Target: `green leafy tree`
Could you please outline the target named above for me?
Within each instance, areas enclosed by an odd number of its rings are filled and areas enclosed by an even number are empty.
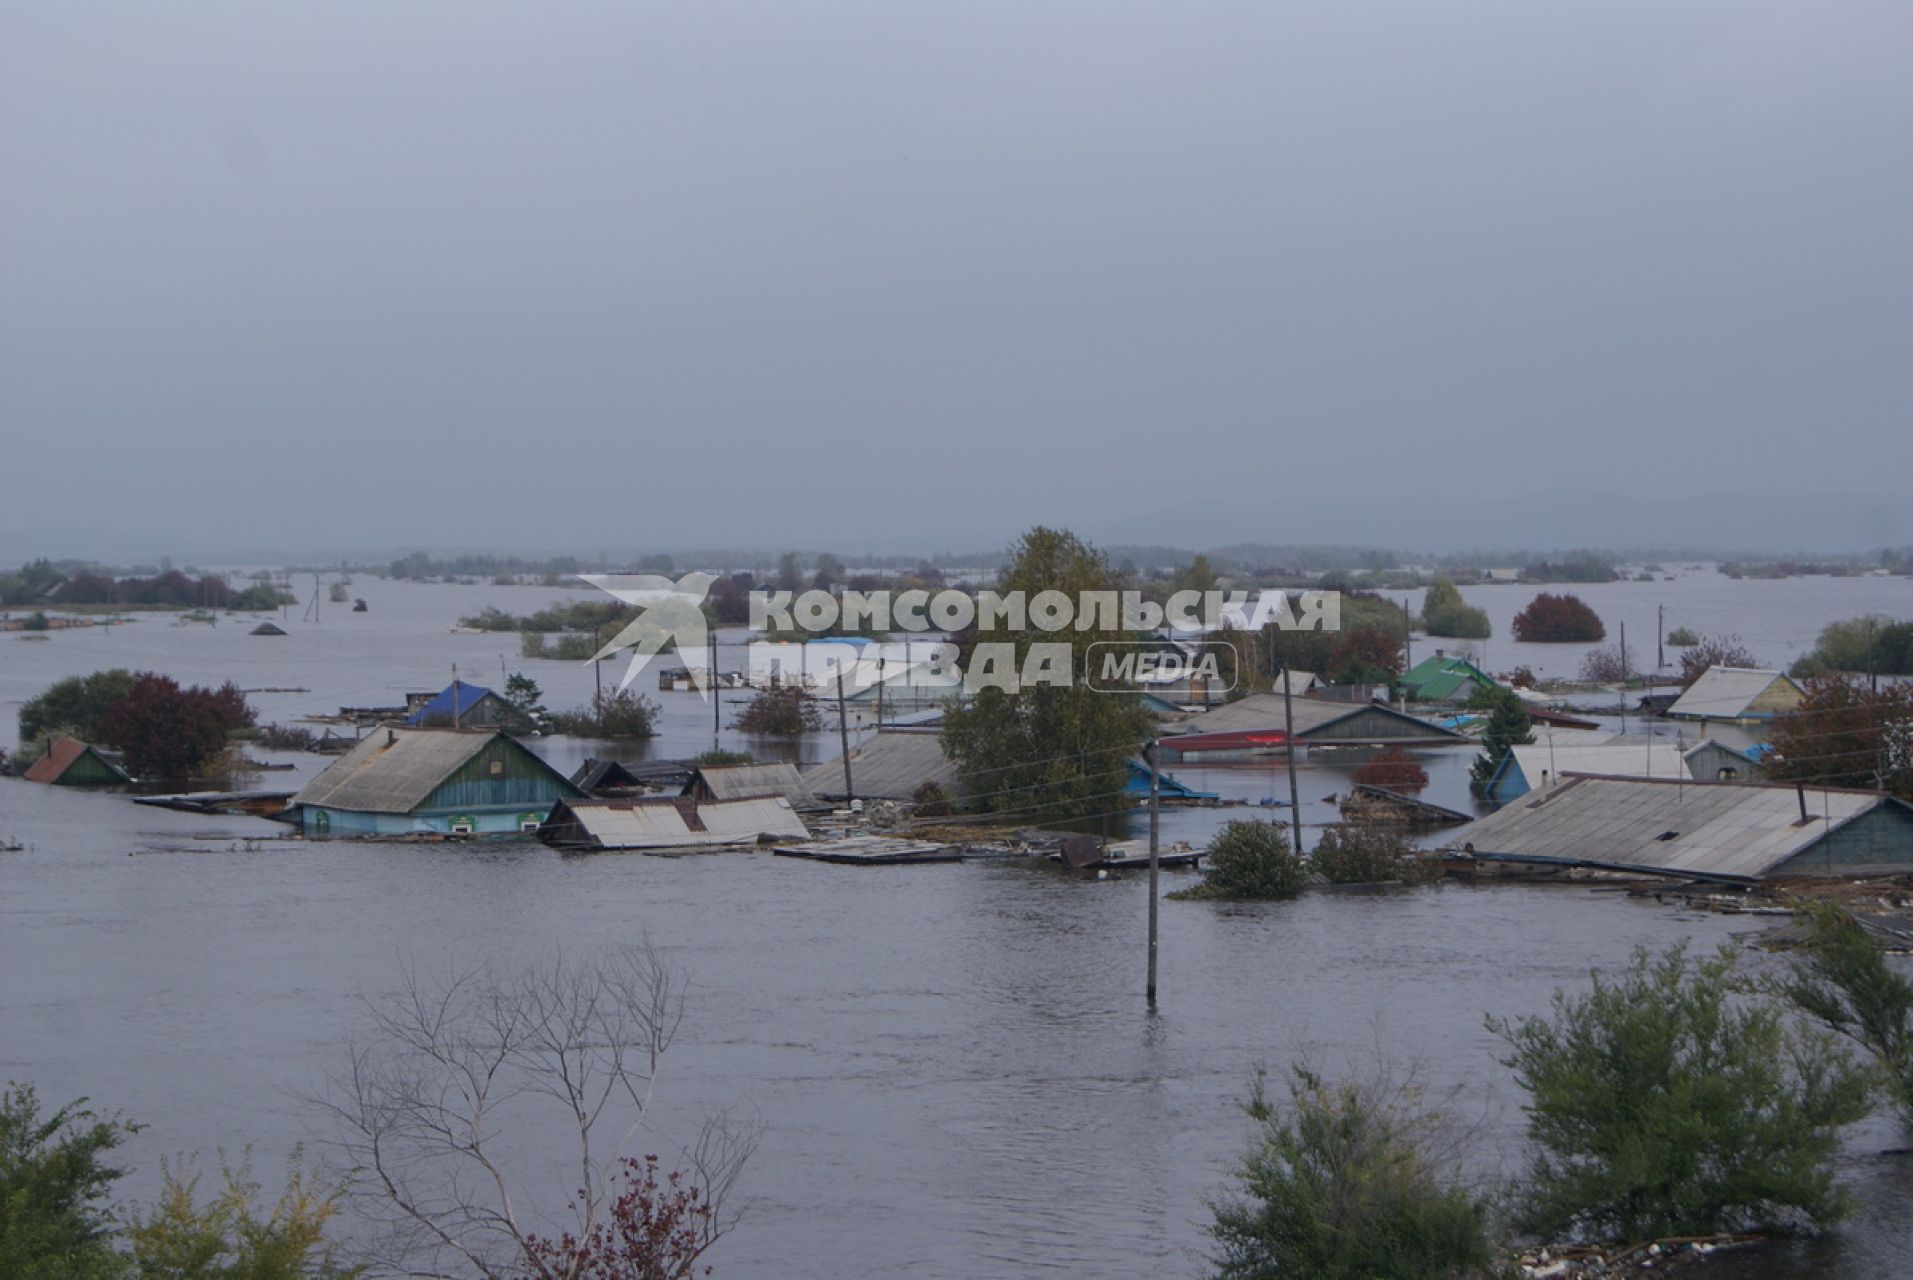
[[[18,718],[20,738],[23,743],[36,741],[56,730],[69,731],[87,741],[97,740],[99,724],[106,714],[132,690],[134,675],[125,669],[112,670],[62,679],[22,706]]]
[[[1307,885],[1313,872],[1309,860],[1294,851],[1284,827],[1254,821],[1240,820],[1227,823],[1213,840],[1206,854],[1205,876],[1199,884],[1171,895],[1181,900],[1285,900],[1297,897]]]
[[[970,633],[972,656],[978,644],[1005,644],[1020,672],[1034,643],[1067,644],[1070,667],[1068,685],[1031,684],[1011,692],[995,687],[983,687],[967,705],[952,705],[945,713],[942,741],[978,807],[988,810],[1060,817],[1089,815],[1122,807],[1128,761],[1149,732],[1149,720],[1136,693],[1095,690],[1087,686],[1090,645],[1107,636],[1092,630],[1042,631],[1029,619],[1021,632],[1002,627]],[[1058,591],[1079,602],[1087,592],[1115,591],[1117,581],[1104,556],[1069,532],[1037,527],[1012,546],[998,589],[1023,592],[1031,600],[1044,590]]]
[[[507,678],[502,695],[503,726],[510,732],[521,733],[544,730],[549,722],[549,714],[542,703],[542,692],[536,681],[522,673],[515,673]]]
[[[794,685],[777,685],[760,690],[740,715],[733,727],[742,732],[756,735],[794,737],[823,728],[823,717],[816,703],[800,688]]]
[[[33,1088],[10,1083],[0,1094],[0,1276],[52,1280],[108,1280],[128,1274],[127,1260],[112,1247],[112,1222],[102,1199],[124,1171],[106,1162],[109,1154],[139,1128],[118,1118],[102,1118],[86,1108],[82,1098],[43,1117]]]
[[[1346,821],[1329,825],[1309,855],[1314,869],[1332,884],[1376,883],[1394,881],[1427,881],[1440,875],[1438,864],[1417,859],[1401,823],[1373,819],[1365,821]]]
[[[1883,942],[1838,902],[1804,903],[1801,914],[1807,927],[1807,944],[1793,961],[1788,975],[1771,987],[1792,1001],[1798,1008],[1864,1048],[1878,1064],[1880,1081],[1906,1126],[1913,1129],[1913,983],[1890,967]]]
[[[1477,795],[1485,794],[1494,773],[1513,746],[1533,743],[1531,720],[1520,698],[1509,688],[1481,689],[1470,699],[1470,709],[1489,711],[1489,719],[1482,737],[1483,751],[1470,766],[1470,789]]]
[[[1444,578],[1436,581],[1428,590],[1424,600],[1422,615],[1423,630],[1429,635],[1442,638],[1487,639],[1493,630],[1485,610],[1467,604],[1453,581]]]
[[[1872,614],[1830,623],[1822,630],[1813,650],[1794,665],[1793,674],[1802,677],[1839,673],[1873,673],[1877,675],[1913,675],[1913,621],[1897,621],[1884,615]]]
[[[1238,1196],[1212,1204],[1216,1280],[1270,1280],[1290,1276],[1315,1280],[1444,1280],[1485,1272],[1494,1258],[1489,1202],[1464,1184],[1444,1118],[1423,1109],[1411,1084],[1328,1082],[1298,1067],[1286,1109],[1270,1103],[1260,1076],[1245,1110],[1258,1129],[1250,1152],[1237,1171]]]
[[[300,1167],[296,1154],[286,1190],[268,1209],[257,1202],[261,1189],[244,1161],[238,1168],[221,1165],[222,1188],[204,1203],[199,1202],[199,1175],[180,1171],[163,1159],[160,1200],[149,1210],[133,1214],[127,1234],[141,1280],[348,1280],[361,1272],[337,1265],[325,1236],[326,1225],[336,1212],[341,1192],[321,1185]]]
[[[1551,1016],[1488,1023],[1512,1048],[1507,1063],[1528,1095],[1529,1135],[1536,1148],[1523,1198],[1522,1225],[1548,1238],[1647,1239],[1748,1230],[1787,1232],[1844,1218],[1852,1204],[1833,1174],[1840,1129],[1867,1114],[1869,1076],[1847,1062],[1827,1032],[1793,1028],[1781,1003],[1745,997],[1735,976],[1733,951],[1693,964],[1678,946],[1658,958],[1638,949],[1629,968],[1611,979],[1596,973],[1585,996],[1556,992]]]

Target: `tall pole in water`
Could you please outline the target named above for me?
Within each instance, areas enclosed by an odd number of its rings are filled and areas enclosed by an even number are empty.
[[[1146,996],[1148,1005],[1153,1008],[1156,1002],[1158,957],[1159,835],[1159,786],[1158,741],[1152,738],[1145,746],[1145,757],[1149,767],[1150,790],[1149,801],[1149,839],[1150,871],[1149,882],[1147,979]]]
[[[1619,692],[1621,733],[1626,734],[1626,705],[1628,670],[1625,622],[1619,623],[1620,637],[1620,655],[1621,683]]]
[[[840,744],[842,755],[846,806],[855,800],[852,779],[850,753],[848,743],[842,668],[841,662],[838,669],[837,686],[837,697],[840,726]]]
[[[718,647],[716,631],[714,627],[710,632],[709,677],[708,681],[713,705],[713,747],[717,749],[721,733],[721,685],[718,678]]]
[[[1666,667],[1664,644],[1664,605],[1659,605],[1657,609],[1657,669]]]
[[[1299,789],[1295,767],[1295,756],[1291,682],[1285,669],[1282,676],[1284,714],[1285,718],[1285,742],[1289,787],[1291,798],[1294,852],[1299,857],[1302,853],[1302,823],[1299,802]]]
[[[452,683],[451,687],[452,699],[452,724],[454,728],[460,727],[460,697],[458,671],[455,662],[452,666]]]

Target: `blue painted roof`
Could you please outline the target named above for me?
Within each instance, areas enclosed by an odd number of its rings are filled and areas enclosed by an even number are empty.
[[[1182,783],[1165,771],[1159,774],[1158,789],[1161,796],[1167,798],[1194,800],[1218,800],[1219,794],[1197,791]],[[1129,761],[1129,777],[1125,790],[1128,795],[1146,797],[1149,793],[1149,769],[1146,761],[1133,760]]]
[[[435,719],[453,720],[455,704],[459,715],[469,710],[485,697],[492,696],[492,690],[460,681],[455,681],[407,718],[407,723],[416,726]]]

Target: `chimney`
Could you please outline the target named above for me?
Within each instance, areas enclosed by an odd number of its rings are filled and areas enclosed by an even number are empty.
[[[1435,651],[1435,655],[1438,660],[1445,658],[1445,649],[1441,648],[1437,648]]]
[[[388,726],[387,746],[395,745],[396,741],[396,731]]]

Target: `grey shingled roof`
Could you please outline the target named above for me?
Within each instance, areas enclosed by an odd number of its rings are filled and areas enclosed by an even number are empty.
[[[359,812],[406,814],[419,807],[436,788],[499,737],[505,736],[500,731],[414,728],[387,725],[374,730],[298,792],[290,803]]]
[[[1800,800],[1794,787],[1577,776],[1541,796],[1525,796],[1452,835],[1442,847],[1511,860],[1589,865],[1663,873],[1744,880],[1758,879],[1847,823],[1891,800],[1874,793],[1824,788],[1805,788],[1807,821],[1800,822]]]
[[[955,764],[944,755],[939,734],[931,732],[881,731],[851,752],[852,784],[858,799],[910,800],[923,781],[934,781],[955,797],[963,794]],[[802,773],[802,781],[813,794],[826,799],[845,800],[841,757],[814,765]]]
[[[570,819],[600,848],[608,850],[664,849],[749,843],[763,834],[785,839],[807,839],[808,830],[787,801],[780,797],[758,797],[750,799],[694,805],[685,800],[666,798],[631,800],[571,800],[555,811],[549,827]]]

